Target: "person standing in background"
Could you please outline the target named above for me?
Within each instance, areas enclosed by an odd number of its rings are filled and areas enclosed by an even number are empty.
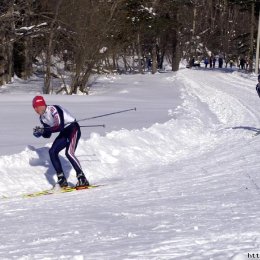
[[[256,90],[259,97],[260,99],[260,73],[258,76],[258,84],[256,86]]]

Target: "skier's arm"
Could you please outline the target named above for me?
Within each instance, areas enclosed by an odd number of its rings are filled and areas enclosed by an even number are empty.
[[[57,106],[53,106],[56,108],[51,111],[52,112],[52,116],[54,121],[54,124],[49,130],[52,132],[50,133],[59,132],[64,129],[64,117],[63,112],[61,108]]]
[[[41,122],[43,126],[43,130],[42,137],[46,138],[50,138],[52,133],[50,130],[51,129],[49,125],[46,124],[41,121]]]
[[[48,138],[50,137],[52,133],[59,132],[64,129],[64,119],[62,110],[57,106],[53,106],[53,107],[51,110],[51,115],[53,119],[53,126],[50,126],[46,124],[42,123],[44,127],[43,137]]]

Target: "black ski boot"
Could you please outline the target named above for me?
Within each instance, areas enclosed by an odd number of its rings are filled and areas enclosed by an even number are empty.
[[[84,187],[89,186],[89,183],[85,176],[83,172],[79,172],[81,173],[77,173],[78,183],[77,181],[76,188],[79,187]]]
[[[68,184],[65,176],[63,172],[61,173],[57,173],[57,175],[58,179],[57,184],[59,184],[60,187],[68,187]]]

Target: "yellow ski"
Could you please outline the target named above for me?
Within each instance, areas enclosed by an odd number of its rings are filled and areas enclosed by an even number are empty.
[[[55,188],[50,189],[41,191],[35,192],[28,194],[22,195],[22,197],[27,198],[31,198],[40,196],[56,194],[71,192],[82,190],[97,188],[98,187],[102,185],[89,185],[91,186],[75,187],[65,187],[57,189]]]

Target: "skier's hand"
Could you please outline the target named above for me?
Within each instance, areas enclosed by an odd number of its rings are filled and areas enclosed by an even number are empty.
[[[44,131],[44,128],[39,127],[41,126],[36,126],[33,130],[33,135],[38,138],[42,136]]]

